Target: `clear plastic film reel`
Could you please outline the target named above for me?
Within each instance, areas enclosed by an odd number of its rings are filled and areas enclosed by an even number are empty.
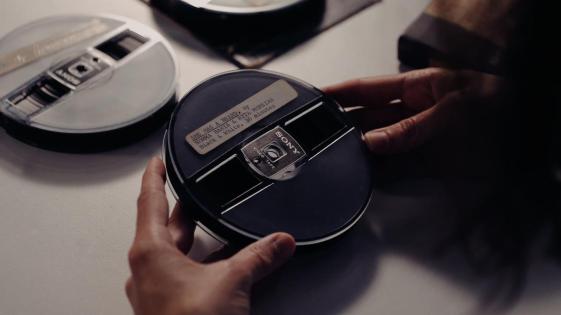
[[[136,125],[153,116],[175,100],[178,69],[171,48],[161,35],[145,26],[125,18],[110,16],[71,15],[46,18],[20,27],[0,39],[0,112],[9,126],[18,126],[18,133],[28,133],[40,137],[31,141],[41,144],[41,131],[63,135],[89,135],[107,133],[117,136],[120,129]]]

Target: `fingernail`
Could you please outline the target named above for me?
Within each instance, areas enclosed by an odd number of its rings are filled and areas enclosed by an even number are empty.
[[[295,248],[295,242],[292,236],[288,234],[284,233],[277,233],[273,235],[269,241],[274,249],[274,255],[280,260],[285,260],[292,256],[294,252]]]
[[[380,151],[384,151],[388,146],[388,138],[386,133],[382,131],[376,130],[375,130],[367,132],[364,136],[364,139],[369,149],[370,150],[374,152]]]

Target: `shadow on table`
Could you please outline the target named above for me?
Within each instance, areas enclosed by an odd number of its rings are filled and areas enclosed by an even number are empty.
[[[162,127],[145,138],[121,148],[99,153],[79,154],[60,153],[37,148],[21,142],[13,138],[4,132],[0,131],[0,141],[2,148],[2,154],[0,154],[0,167],[21,177],[27,177],[35,181],[64,186],[85,185],[96,184],[114,180],[132,173],[144,168],[147,162],[152,156],[159,155],[164,131]]]
[[[552,234],[559,213],[556,203],[560,185],[548,175],[537,170],[527,172],[521,168],[512,169],[512,165],[523,166],[526,161],[509,165],[515,158],[510,155],[514,151],[507,150],[506,161],[504,147],[500,150],[496,136],[478,135],[476,131],[470,131],[468,137],[452,133],[442,137],[420,150],[402,155],[380,158],[378,162],[378,184],[374,212],[371,217],[371,223],[381,227],[380,236],[384,249],[404,255],[472,293],[480,303],[472,312],[478,314],[486,312],[504,311],[514,306],[526,288],[528,274],[534,272],[533,266],[553,261],[550,254]],[[542,289],[531,288],[554,293],[550,298],[561,298],[561,283],[549,281]]]
[[[329,249],[321,255],[297,259],[286,268],[257,288],[254,309],[256,314],[342,314],[375,280],[376,263],[379,251],[395,253],[417,263],[433,273],[470,293],[478,303],[471,310],[474,314],[503,312],[513,307],[524,292],[526,298],[561,298],[561,282],[547,281],[536,285],[535,281],[547,278],[547,269],[541,270],[543,265],[556,265],[550,254],[555,237],[554,233],[559,217],[558,197],[560,190],[559,183],[540,162],[543,157],[537,146],[521,145],[527,140],[535,144],[535,136],[523,137],[524,130],[504,129],[505,133],[488,131],[496,120],[485,121],[480,116],[477,122],[472,122],[443,134],[421,148],[406,154],[374,158],[376,184],[373,204],[359,231],[352,232],[341,247]],[[378,238],[369,237],[364,229],[371,231],[376,227]],[[551,276],[560,279],[561,271]],[[528,282],[529,275],[533,276],[530,287]]]
[[[358,298],[375,279],[379,246],[375,233],[365,220],[340,239],[323,248],[307,252],[298,253],[293,259],[278,272],[265,279],[254,288],[253,297],[252,314],[265,314],[269,315],[284,314],[320,314],[327,315],[344,313],[345,308]]]
[[[156,9],[152,10],[152,17],[158,32],[165,34],[172,40],[177,42],[188,49],[197,54],[212,59],[220,59],[223,58],[203,43],[203,42],[195,37],[192,32],[189,31],[176,21],[169,17],[165,14]]]

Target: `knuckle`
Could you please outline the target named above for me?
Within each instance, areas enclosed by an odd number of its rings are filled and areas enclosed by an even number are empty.
[[[390,152],[394,150],[395,150],[396,145],[396,141],[394,136],[394,132],[390,129],[384,129],[382,132],[383,136],[385,140],[384,141],[385,150],[390,151]]]
[[[418,132],[417,123],[416,119],[413,117],[411,117],[406,119],[399,122],[399,128],[402,139],[406,140],[407,141],[414,141],[414,140],[417,136]]]
[[[138,268],[147,264],[150,260],[153,255],[154,250],[151,246],[145,245],[133,245],[129,251],[128,255],[128,259],[131,269],[134,270]]]
[[[443,68],[439,68],[431,67],[433,68],[428,68],[416,70],[409,73],[409,77],[413,79],[424,80],[428,82],[430,82],[439,78],[445,74],[447,70],[441,69]]]
[[[356,91],[355,92],[358,96],[359,97],[366,97],[368,94],[371,88],[368,83],[370,79],[366,78],[357,78],[350,81],[350,86],[355,87]]]
[[[265,250],[262,248],[258,246],[250,246],[250,251],[254,257],[255,263],[256,268],[261,269],[265,268],[265,267],[270,265],[273,263],[271,255]]]
[[[133,282],[131,277],[129,277],[126,282],[125,285],[125,291],[128,297],[130,298],[131,294],[132,296],[133,286]]]
[[[467,106],[472,105],[476,103],[475,101],[477,96],[472,89],[468,88],[462,88],[448,95],[446,99],[443,100],[440,104],[440,110],[445,110],[448,115],[453,110],[459,113],[459,112]]]
[[[238,261],[225,261],[227,264],[226,268],[230,271],[228,272],[239,279],[251,279],[254,275],[263,273],[264,270],[273,263],[273,259],[271,255],[263,248],[257,245],[251,245],[248,249],[248,256],[246,262],[248,263],[241,263]]]
[[[449,71],[442,68],[435,67],[431,67],[429,68],[418,70],[423,74],[429,77],[429,78],[433,78],[440,75],[445,74]]]
[[[449,81],[452,82],[452,86],[457,90],[466,89],[473,85],[478,83],[482,77],[476,72],[471,70],[460,70],[455,72],[450,71],[450,77]]]
[[[137,206],[140,206],[144,204],[155,197],[156,197],[156,193],[154,191],[150,190],[142,190],[137,199]]]
[[[441,79],[449,75],[448,70],[445,70],[441,68],[429,68],[425,70],[425,75],[429,82],[434,83],[438,82]]]
[[[147,193],[144,191],[142,191],[139,195],[137,199],[137,206],[139,207],[144,204],[148,197],[147,198]]]

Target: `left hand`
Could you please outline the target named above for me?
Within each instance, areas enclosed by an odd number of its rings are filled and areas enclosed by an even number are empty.
[[[476,128],[480,122],[469,120],[471,116],[482,113],[492,117],[501,114],[490,104],[499,103],[491,100],[498,95],[499,88],[503,83],[501,79],[495,76],[471,71],[456,71],[439,68],[427,68],[394,75],[351,80],[325,88],[325,93],[331,95],[344,107],[354,109],[349,112],[357,121],[360,127],[365,131],[364,140],[372,153],[383,154],[399,153],[415,149],[438,135],[447,133],[459,124],[474,124]],[[495,117],[496,121],[501,117]]]
[[[155,158],[150,161],[143,176],[141,192],[138,201],[136,236],[129,253],[129,260],[132,273],[126,284],[126,292],[134,311],[138,315],[194,314],[199,315],[248,315],[250,310],[250,294],[252,285],[276,269],[291,257],[295,248],[294,238],[285,233],[276,233],[255,242],[228,259],[206,264],[194,261],[185,255],[189,250],[193,241],[194,225],[192,221],[179,220],[181,208],[177,207],[168,221],[168,205],[164,187],[165,179],[165,169],[161,159]]]

